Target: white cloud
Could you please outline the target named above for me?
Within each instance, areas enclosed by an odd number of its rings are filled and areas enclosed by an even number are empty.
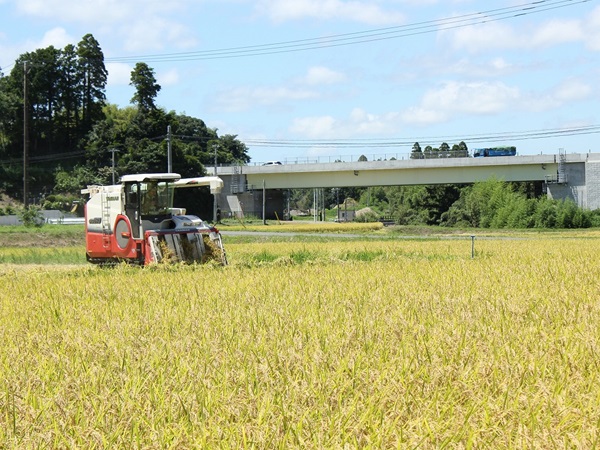
[[[449,112],[456,111],[470,113],[494,113],[500,111],[510,105],[513,101],[519,97],[518,90],[507,86],[503,83],[499,82],[470,82],[466,83],[454,82],[446,82],[441,89],[428,91],[423,98],[422,105],[427,108],[445,110]]]
[[[498,57],[499,58],[495,58],[491,61],[490,66],[495,69],[500,71],[504,71],[512,68],[511,64],[502,58]]]
[[[576,79],[567,79],[558,85],[544,91],[533,91],[525,93],[515,87],[511,87],[499,82],[448,82],[437,89],[433,89],[425,93],[417,106],[410,107],[402,113],[402,120],[407,123],[418,125],[426,125],[448,121],[455,115],[489,115],[498,114],[508,111],[545,111],[558,108],[567,104],[587,99],[592,94],[593,90],[589,84]]]
[[[160,72],[156,75],[157,81],[163,88],[166,86],[176,85],[180,81],[180,77],[179,73],[177,69],[174,68],[164,72]]]
[[[439,0],[401,0],[400,2],[404,4],[412,5],[417,6],[433,5],[438,3]]]
[[[99,20],[120,20],[128,16],[131,11],[131,3],[125,1],[121,2],[117,0],[101,0],[97,1],[92,5],[90,1],[82,0],[22,0],[17,3],[17,7],[20,13],[29,16],[48,18],[54,18],[69,21],[95,22]]]
[[[534,31],[533,35],[528,37],[529,45],[534,48],[548,47],[550,46],[572,42],[583,41],[584,35],[581,21],[575,20],[554,20],[544,24]]]
[[[473,2],[475,0],[397,0],[398,3],[405,4],[412,6],[421,7],[429,5],[436,5],[441,3],[452,4],[460,4]]]
[[[306,117],[295,119],[290,127],[290,131],[296,134],[316,139],[326,139],[345,138],[353,136],[383,135],[396,132],[400,123],[400,118],[398,113],[393,112],[381,115],[369,113],[360,108],[355,108],[350,112],[349,117],[342,119],[336,119],[330,115]]]
[[[106,63],[105,66],[108,72],[108,79],[107,84],[111,86],[124,85],[129,85],[131,77],[131,73],[134,67],[124,63]]]
[[[166,2],[159,0],[22,0],[16,3],[20,15],[30,16],[58,21],[62,23],[72,23],[83,24],[96,29],[95,35],[105,34],[118,35],[123,42],[126,50],[131,51],[140,51],[152,49],[164,49],[169,43],[177,48],[189,48],[197,43],[191,30],[183,24],[185,16],[185,2],[175,1]],[[69,42],[74,44],[77,42],[72,40]]]
[[[369,113],[360,108],[354,108],[351,113],[349,123],[350,129],[353,129],[355,134],[359,135],[376,134],[374,135],[386,134],[396,128],[399,121],[399,114],[395,112],[380,115]]]
[[[410,108],[403,113],[402,117],[405,122],[415,124],[429,124],[446,121],[456,114],[491,114],[498,113],[513,107],[520,99],[520,94],[518,89],[507,86],[500,82],[474,82],[462,83],[454,82],[447,82],[440,88],[427,91],[422,98],[420,105]]]
[[[144,17],[176,11],[180,9],[183,2],[173,0],[168,2],[157,0],[19,0],[16,5],[20,13],[31,16],[57,19],[69,21],[98,23],[110,21],[126,21],[134,18]]]
[[[57,48],[62,48],[68,44],[73,42],[73,37],[68,34],[64,28],[58,27],[46,32],[39,43],[36,44],[36,48],[45,48],[52,45]]]
[[[346,77],[343,73],[337,72],[326,67],[319,66],[309,68],[307,75],[301,81],[309,85],[316,86],[314,85],[335,84],[344,81]]]
[[[465,27],[450,31],[443,31],[438,35],[439,40],[445,42],[449,39],[456,50],[466,50],[473,53],[500,48],[517,48],[521,46],[521,40],[512,28],[505,24],[497,23],[491,23],[482,25]]]
[[[568,79],[555,86],[543,92],[537,93],[530,93],[522,100],[523,109],[539,112],[546,111],[562,107],[567,104],[586,100],[593,92],[593,88],[588,84],[576,79]]]
[[[462,82],[450,81],[443,84],[438,88],[425,92],[418,104],[401,112],[390,112],[383,114],[371,114],[360,108],[355,108],[346,119],[340,119],[329,115],[298,118],[293,121],[290,131],[296,134],[314,138],[332,138],[353,136],[384,135],[397,132],[402,124],[429,125],[448,121],[458,115],[470,115],[474,116],[493,115],[513,110],[546,110],[559,107],[568,103],[585,99],[591,94],[592,88],[585,83],[574,79],[570,79],[544,92],[533,92],[525,94],[519,89],[500,82]]]
[[[419,107],[411,107],[401,115],[403,122],[413,125],[427,125],[439,123],[447,121],[448,119],[447,111],[445,111],[430,109],[421,106]]]
[[[446,82],[438,88],[427,91],[418,104],[401,112],[390,112],[382,114],[372,114],[361,108],[354,108],[346,118],[337,118],[331,115],[302,117],[294,119],[289,132],[310,138],[330,139],[372,135],[381,136],[398,133],[404,125],[431,125],[448,121],[457,115],[475,116],[499,114],[508,111],[520,111],[527,110],[541,111],[560,107],[566,104],[588,98],[592,91],[591,87],[585,83],[574,79],[569,79],[547,91],[523,93],[518,89],[499,82]]]
[[[279,107],[286,102],[313,99],[319,96],[315,91],[303,89],[297,89],[285,87],[238,87],[240,88],[220,91],[212,103],[217,110],[231,112],[237,112],[247,110],[258,106]]]
[[[531,50],[545,48],[561,44],[585,41],[586,35],[582,21],[576,20],[560,20],[556,19],[532,28],[517,28],[504,23],[488,23],[475,26],[465,27],[450,31],[442,31],[439,35],[440,42],[449,39],[456,50],[462,49],[475,53],[497,49],[527,49]]]
[[[585,83],[579,80],[572,79],[568,79],[563,82],[556,88],[555,97],[562,102],[569,102],[583,100],[589,97],[592,92],[592,87]]]
[[[259,13],[266,15],[275,22],[282,22],[307,18],[314,18],[326,20],[337,19],[342,19],[371,24],[394,24],[403,23],[405,19],[402,13],[386,11],[373,2],[357,0],[260,0],[257,6]]]
[[[585,24],[585,38],[586,44],[588,48],[594,51],[600,51],[600,7],[596,7],[593,11],[589,16]]]
[[[64,46],[74,41],[72,35],[71,37],[63,27],[57,27],[48,31],[38,40],[28,40],[23,42],[17,46],[4,46],[0,45],[0,54],[2,58],[0,64],[8,65],[10,61],[12,63],[17,59],[19,55],[28,52],[35,50],[33,49],[45,48],[52,46],[58,49],[64,48]]]
[[[121,25],[119,33],[123,36],[124,42],[124,46],[127,51],[142,51],[146,49],[162,49],[170,45],[180,48],[189,48],[196,44],[195,40],[187,27],[163,18],[156,16],[154,17],[137,20]]]
[[[317,88],[321,86],[329,86],[344,81],[346,77],[343,73],[335,71],[323,66],[316,66],[308,69],[305,75],[293,79],[284,85],[278,86],[248,86],[231,89],[223,90],[216,95],[217,99],[213,103],[219,110],[228,111],[242,111],[261,106],[280,108],[289,102],[318,99],[330,93],[329,88],[325,94]]]
[[[310,138],[316,139],[317,138],[334,138],[336,134],[335,133],[338,123],[334,117],[328,115],[324,116],[319,116],[299,118],[295,119],[290,129],[291,132]]]
[[[456,62],[448,65],[444,64],[443,70],[447,73],[452,73],[470,77],[491,77],[505,75],[519,69],[519,68],[500,57],[481,62],[476,62],[472,61],[467,58],[463,58]]]

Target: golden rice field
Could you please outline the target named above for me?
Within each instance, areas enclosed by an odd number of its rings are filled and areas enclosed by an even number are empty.
[[[256,231],[283,232],[294,232],[298,233],[307,232],[332,232],[337,233],[360,232],[371,232],[383,230],[384,226],[381,222],[370,222],[366,223],[352,222],[339,223],[333,222],[316,222],[308,221],[278,222],[270,221],[267,227],[260,223],[256,224],[252,223],[245,223],[241,222],[237,224],[229,223],[218,227],[231,231],[241,231],[245,230]]]
[[[471,239],[435,240],[415,239],[249,242],[228,244],[229,266],[166,267],[102,269],[84,266],[0,265],[0,448],[141,448],[256,448],[424,448],[573,448],[590,449],[598,446],[600,418],[600,239],[596,236],[564,238],[554,235],[513,239],[475,240],[475,258],[471,258]]]

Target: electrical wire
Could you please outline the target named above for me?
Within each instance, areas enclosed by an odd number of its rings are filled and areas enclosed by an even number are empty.
[[[103,58],[105,63],[126,63],[144,61],[148,63],[175,62],[260,56],[311,50],[359,44],[384,40],[403,38],[423,34],[443,31],[514,18],[572,6],[588,2],[592,0],[540,0],[532,2],[445,18],[402,25],[320,37],[253,45],[200,51],[107,57]],[[1,67],[9,70],[15,63]]]
[[[353,149],[380,148],[378,149],[411,147],[417,142],[421,143],[422,148],[431,143],[464,141],[470,146],[477,143],[501,142],[511,142],[581,135],[600,134],[600,125],[585,126],[554,129],[545,129],[516,132],[504,132],[477,134],[466,136],[455,135],[437,136],[422,136],[398,138],[347,139],[325,140],[310,139],[302,140],[268,139],[252,139],[240,140],[244,143],[255,148],[290,148],[295,149],[318,148]],[[67,159],[77,158],[85,155],[85,151],[74,151],[50,155],[30,156],[29,160],[30,164],[36,164]],[[214,137],[207,137],[183,135],[171,135],[172,139],[190,140],[202,142],[214,141]],[[15,165],[22,164],[22,158],[0,160],[0,165]],[[167,136],[159,136],[151,140],[165,139]]]
[[[432,143],[463,141],[469,144],[494,141],[508,141],[508,142],[561,137],[568,136],[596,134],[600,133],[600,125],[585,126],[555,129],[546,129],[517,132],[506,132],[479,134],[467,136],[428,136],[380,139],[301,140],[269,139],[247,139],[242,141],[246,144],[253,147],[266,148],[338,148],[342,149],[363,148],[385,148],[412,147],[415,142]]]
[[[83,150],[79,150],[71,152],[56,153],[49,155],[29,156],[28,160],[30,164],[39,163],[43,163],[51,161],[55,161],[69,159],[78,158],[85,155],[86,152]],[[15,165],[24,163],[22,158],[9,158],[11,159],[0,160],[0,165]]]
[[[396,39],[428,33],[443,31],[514,18],[572,6],[588,2],[591,0],[539,0],[532,2],[446,18],[403,25],[328,36],[255,45],[201,51],[110,57],[105,58],[105,62],[136,62],[141,60],[154,63],[247,57],[286,53],[352,45],[391,39]]]

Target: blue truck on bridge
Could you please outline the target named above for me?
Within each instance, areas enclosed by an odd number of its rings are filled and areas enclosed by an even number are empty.
[[[498,147],[486,148],[474,149],[473,153],[473,157],[485,157],[508,156],[516,156],[516,146],[505,146],[503,147]]]

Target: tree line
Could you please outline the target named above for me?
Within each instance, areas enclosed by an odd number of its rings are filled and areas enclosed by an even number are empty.
[[[205,167],[213,164],[216,151],[218,163],[249,162],[248,147],[234,135],[219,135],[217,129],[209,128],[201,119],[156,107],[155,100],[161,89],[155,78],[154,70],[145,63],[137,63],[131,73],[130,83],[134,92],[129,106],[121,107],[108,103],[106,97],[107,72],[101,47],[92,34],[86,34],[77,45],[68,45],[60,50],[52,46],[20,55],[7,75],[0,69],[0,191],[14,198],[23,198],[23,181],[25,152],[27,148],[29,188],[32,202],[36,203],[54,197],[74,196],[88,184],[111,184],[113,174],[113,156],[115,156],[115,173],[165,172],[167,168],[167,147],[170,143],[172,155],[172,170],[185,176],[198,176],[206,173]]]
[[[364,188],[345,188],[325,189],[323,192],[326,209],[334,210],[349,199],[355,200],[357,210],[368,210],[356,218],[360,221],[377,221],[384,217],[392,220],[399,225],[421,225],[466,228],[502,228],[517,229],[540,228],[587,228],[600,226],[600,210],[592,211],[580,208],[571,200],[556,200],[548,198],[543,191],[542,182],[506,182],[497,178],[471,184],[451,184],[408,186],[379,186]],[[290,201],[291,209],[306,210],[312,208],[312,190],[303,190],[297,189],[290,192]]]
[[[458,158],[469,157],[469,152],[467,144],[463,141],[459,143],[451,146],[446,142],[442,142],[440,146],[435,148],[430,145],[428,145],[422,148],[419,142],[415,142],[411,150],[410,159],[451,158]]]

